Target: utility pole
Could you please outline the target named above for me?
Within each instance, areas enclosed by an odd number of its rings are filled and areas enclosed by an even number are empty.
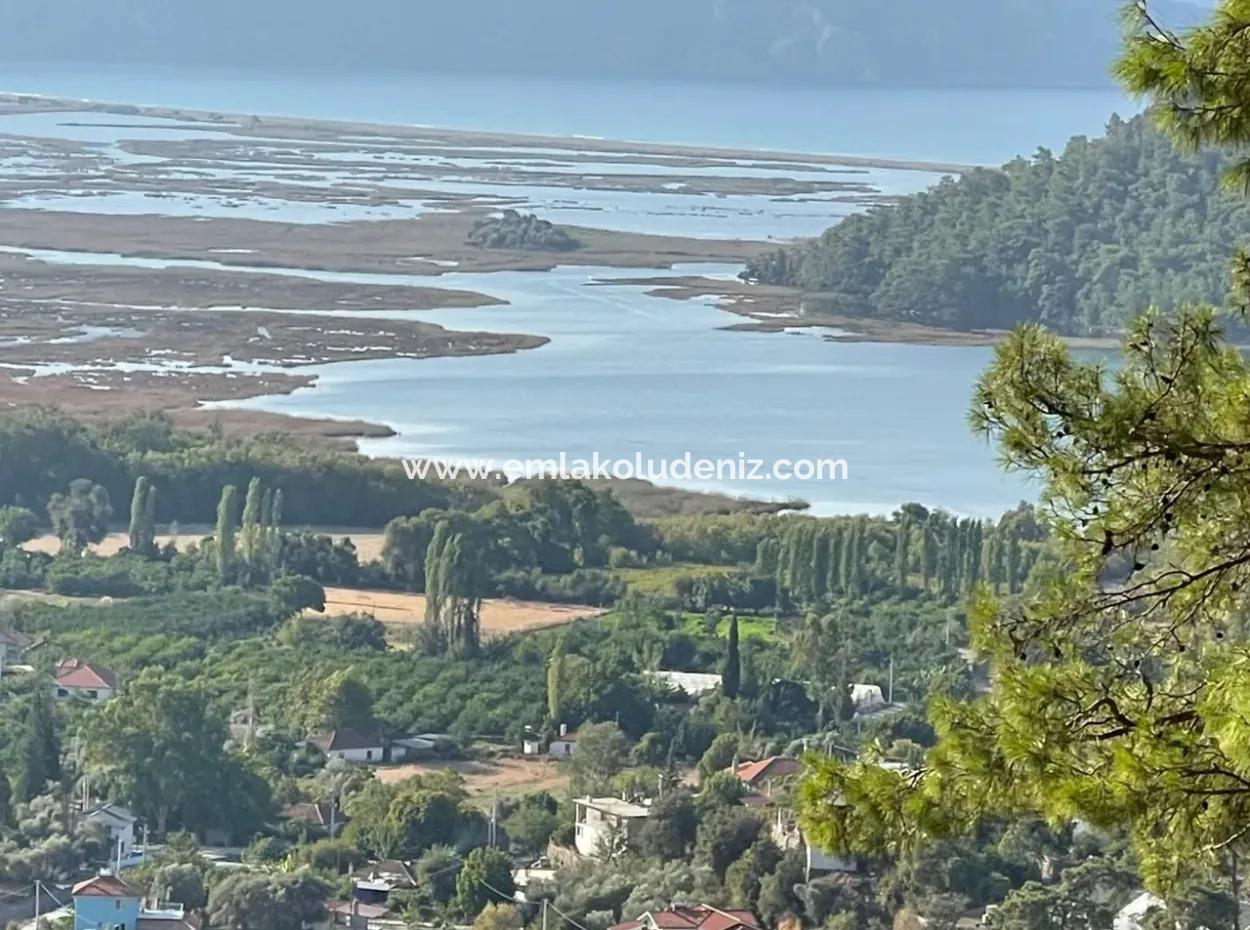
[[[889,670],[888,695],[888,703],[892,705],[894,702],[894,658],[892,653],[890,657]]]
[[[40,912],[40,882],[37,878],[34,883],[35,902],[34,911],[34,930],[39,930]]]
[[[542,930],[547,930],[547,919],[548,899],[544,898],[542,904]]]
[[[1238,857],[1234,848],[1230,853],[1231,877],[1231,891],[1234,905],[1233,914],[1233,930],[1241,930],[1240,922],[1241,906],[1241,892],[1238,865]]]

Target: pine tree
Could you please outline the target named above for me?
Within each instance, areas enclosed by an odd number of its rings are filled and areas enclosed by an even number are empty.
[[[229,579],[234,564],[238,502],[238,493],[235,485],[227,485],[223,488],[218,507],[215,540],[215,556],[217,572],[224,581]]]
[[[741,662],[739,648],[739,631],[737,614],[733,614],[730,618],[728,633],[727,652],[722,675],[722,693],[729,698],[736,698],[739,694],[741,682]]]

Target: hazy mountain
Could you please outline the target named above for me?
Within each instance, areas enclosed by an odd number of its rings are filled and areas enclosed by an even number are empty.
[[[39,61],[370,69],[521,73],[590,77],[650,77],[838,83],[1021,85],[1105,85],[1118,40],[1116,0],[780,0],[353,0],[7,0],[0,53],[7,62]],[[1192,0],[1155,0],[1162,14],[1174,23],[1190,23],[1203,12]]]

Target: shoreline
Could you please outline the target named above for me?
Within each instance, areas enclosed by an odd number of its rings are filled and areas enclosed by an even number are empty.
[[[760,149],[639,141],[577,135],[554,135],[460,129],[429,125],[296,117],[277,114],[252,114],[153,104],[131,104],[82,98],[0,91],[0,107],[13,107],[17,113],[57,112],[91,112],[122,116],[141,116],[216,124],[235,120],[244,131],[261,127],[320,132],[363,133],[384,137],[456,140],[483,145],[493,142],[511,146],[533,145],[550,148],[573,148],[587,152],[620,152],[691,157],[772,159],[780,161],[941,173],[963,173],[983,166],[950,162],[832,154],[804,153],[781,149]]]

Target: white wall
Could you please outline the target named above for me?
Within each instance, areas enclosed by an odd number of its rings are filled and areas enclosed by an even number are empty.
[[[380,763],[384,761],[384,748],[380,747],[345,750],[334,750],[329,752],[328,756],[351,762],[357,762]]]

